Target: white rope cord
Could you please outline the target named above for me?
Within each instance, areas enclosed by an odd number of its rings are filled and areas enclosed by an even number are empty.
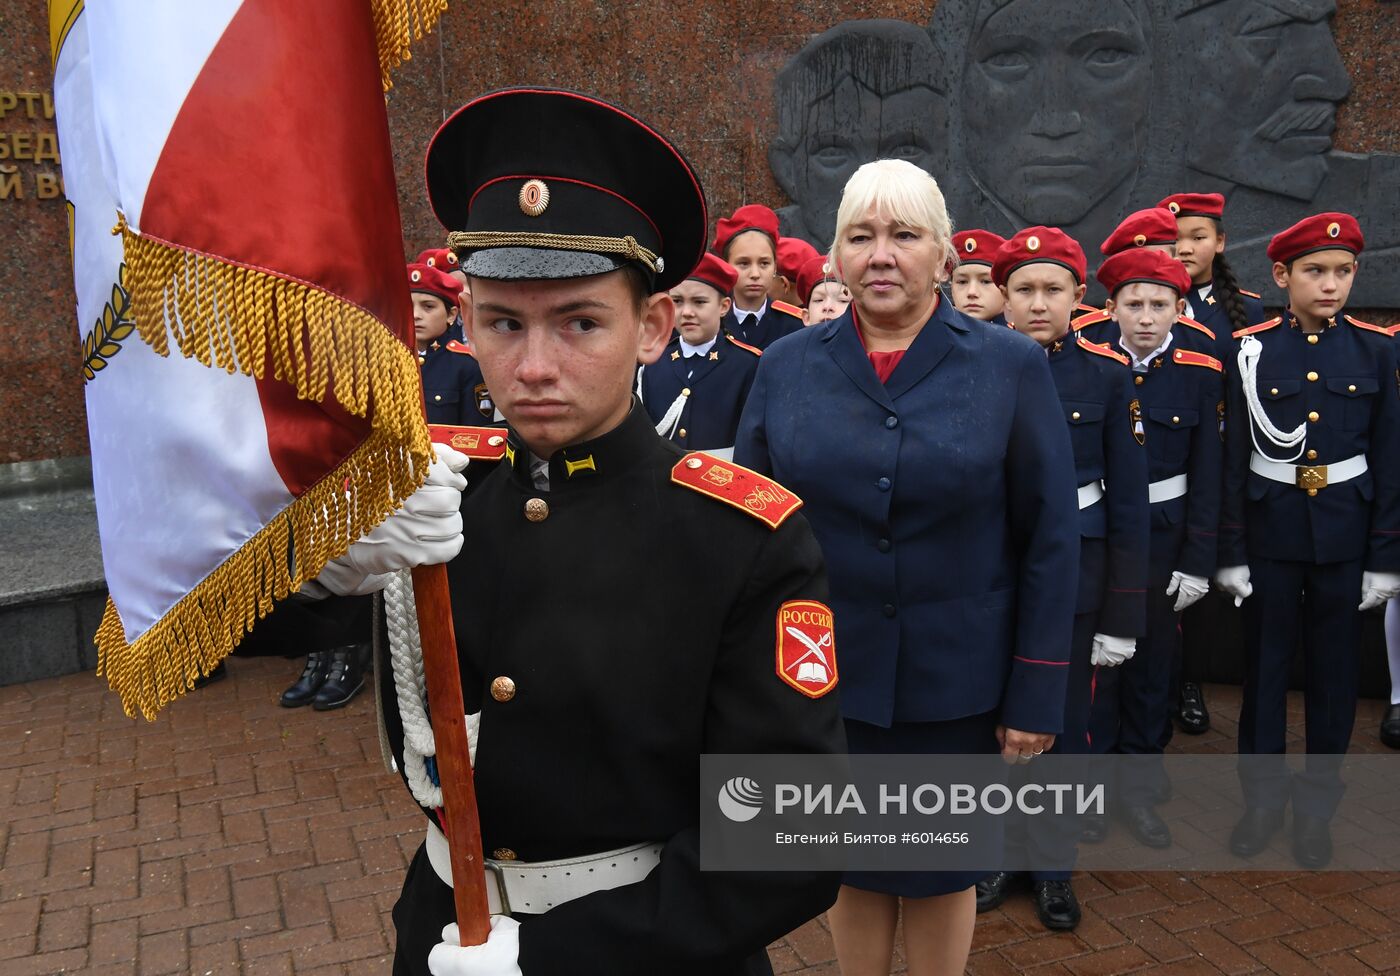
[[[636,376],[635,395],[639,401],[644,403],[642,380],[645,368],[645,364],[638,366]]]
[[[1255,451],[1266,459],[1289,463],[1295,461],[1303,455],[1306,445],[1306,422],[1300,423],[1292,432],[1283,432],[1272,423],[1259,397],[1256,381],[1258,362],[1262,354],[1262,344],[1254,336],[1245,336],[1241,341],[1237,359],[1243,389],[1251,419],[1250,431]],[[1275,459],[1261,448],[1255,430],[1262,432],[1266,439],[1275,447],[1286,450],[1296,446],[1297,450],[1291,458]]]
[[[657,433],[663,437],[669,439],[679,427],[681,417],[690,392],[688,388],[683,390],[673,402],[656,426]]]
[[[426,698],[421,646],[410,570],[403,570],[389,574],[384,594],[386,618],[390,647],[390,658],[403,734],[403,759],[405,776],[415,800],[424,808],[439,808],[443,803],[441,788],[433,783],[427,772],[425,758],[436,755],[435,742],[425,703]]]

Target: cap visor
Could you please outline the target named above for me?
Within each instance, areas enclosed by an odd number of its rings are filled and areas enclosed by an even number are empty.
[[[472,252],[459,266],[468,276],[497,280],[537,280],[578,278],[606,273],[625,266],[629,261],[624,257],[616,257],[589,252],[521,247],[501,247]]]

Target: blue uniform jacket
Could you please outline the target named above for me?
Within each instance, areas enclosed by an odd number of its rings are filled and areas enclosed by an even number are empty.
[[[1102,481],[1105,497],[1078,512],[1078,524],[1083,542],[1075,613],[1097,613],[1096,631],[1114,636],[1134,637],[1146,632],[1146,579],[1149,544],[1149,512],[1147,492],[1147,455],[1143,449],[1146,433],[1130,370],[1122,356],[1069,334],[1049,347],[1049,362],[1061,405],[1062,415],[1070,431],[1078,487]]]
[[[1224,300],[1220,297],[1223,293],[1220,284],[1214,284],[1210,295],[1203,298],[1195,287],[1187,297],[1193,318],[1211,330],[1217,338],[1215,356],[1223,361],[1232,355],[1235,347],[1233,335],[1237,328],[1230,318]],[[1259,297],[1242,291],[1240,296],[1244,307],[1247,326],[1251,326],[1264,322],[1268,316]]]
[[[1271,480],[1249,470],[1253,424],[1247,409],[1237,355],[1227,365],[1227,436],[1220,558],[1222,565],[1247,565],[1251,556],[1321,564],[1364,559],[1366,570],[1400,572],[1400,393],[1394,342],[1384,330],[1341,315],[1317,336],[1304,335],[1290,316],[1236,332],[1237,341],[1251,335],[1263,345],[1254,386],[1274,427],[1287,432],[1304,423],[1308,429],[1303,455],[1293,464],[1326,466],[1364,453],[1369,469],[1357,478],[1317,489],[1313,497],[1300,487]],[[1255,432],[1259,443],[1273,460],[1286,461],[1296,450],[1280,450]]]
[[[494,405],[489,396],[479,365],[467,346],[456,340],[449,339],[442,343],[435,342],[419,355],[420,369],[428,422],[436,424],[477,425],[494,420]]]
[[[1070,447],[1042,350],[1012,330],[989,328],[941,302],[884,385],[878,380],[859,338],[852,311],[778,342],[765,353],[739,427],[735,461],[772,475],[800,496],[827,561],[842,669],[841,704],[846,717],[886,727],[895,722],[941,721],[1000,709],[1002,724],[1019,730],[1058,733],[1062,725],[1073,608],[1062,597],[1063,586],[1077,574],[1078,544]]]
[[[1219,359],[1220,336],[1200,322],[1183,315],[1179,316],[1172,330],[1174,347],[1202,352]],[[1121,351],[1118,344],[1121,332],[1117,322],[1103,309],[1075,317],[1071,325],[1076,334],[1095,344],[1107,346],[1115,352]],[[1233,344],[1233,340],[1227,330],[1224,342]]]
[[[720,331],[762,351],[781,337],[804,330],[804,323],[801,316],[778,307],[778,303],[769,302],[761,318],[745,327],[740,326],[740,316],[750,317],[751,313],[741,312],[733,306],[723,315]]]
[[[686,450],[728,449],[733,446],[740,416],[758,367],[760,351],[721,333],[711,350],[702,356],[686,357],[681,352],[679,337],[674,338],[657,363],[641,368],[638,393],[653,423],[658,423],[683,390],[690,390],[680,416],[678,428],[669,439]]]

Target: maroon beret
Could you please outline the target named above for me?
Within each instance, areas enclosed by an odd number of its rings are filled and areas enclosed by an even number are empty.
[[[956,233],[953,237],[953,243],[960,264],[984,264],[989,266],[993,264],[999,249],[1005,242],[1005,238],[984,229],[969,229]]]
[[[1124,219],[1112,233],[1101,243],[1100,250],[1106,257],[1134,247],[1142,247],[1154,244],[1175,244],[1178,238],[1175,216],[1163,208],[1157,207],[1134,212]]]
[[[749,230],[757,230],[763,232],[773,244],[776,252],[779,235],[779,222],[776,213],[765,205],[751,204],[739,207],[731,217],[720,219],[717,224],[715,243],[713,249],[716,254],[724,256],[726,248],[735,236]]]
[[[998,286],[1005,285],[1011,273],[1024,265],[1035,263],[1053,263],[1070,270],[1079,284],[1085,283],[1087,272],[1086,258],[1080,245],[1060,229],[1043,226],[1031,226],[1020,231],[1002,245],[993,264],[993,279]]]
[[[1190,278],[1182,264],[1165,252],[1133,248],[1111,255],[1096,272],[1096,276],[1110,297],[1114,296],[1120,288],[1128,284],[1142,282],[1159,284],[1174,289],[1179,296],[1186,294],[1191,285]]]
[[[407,266],[410,292],[423,292],[441,298],[451,308],[456,305],[464,286],[447,272],[424,263],[414,263]]]
[[[1305,218],[1272,238],[1266,252],[1269,259],[1274,262],[1287,263],[1303,255],[1317,251],[1339,249],[1358,254],[1364,249],[1364,239],[1358,222],[1354,216],[1340,212],[1325,212]]]
[[[729,296],[738,279],[738,272],[734,267],[714,254],[708,252],[703,255],[695,268],[687,275],[687,279],[697,280],[713,287],[725,297]]]
[[[1158,203],[1157,207],[1167,209],[1175,217],[1210,217],[1218,220],[1223,217],[1225,202],[1223,195],[1216,193],[1180,193],[1168,196]]]

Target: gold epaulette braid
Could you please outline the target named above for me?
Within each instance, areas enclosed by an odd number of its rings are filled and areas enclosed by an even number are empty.
[[[641,245],[632,236],[616,237],[520,232],[450,232],[446,246],[451,249],[482,249],[506,247],[527,247],[620,255],[643,264],[654,272],[662,271],[664,262],[658,255]]]

